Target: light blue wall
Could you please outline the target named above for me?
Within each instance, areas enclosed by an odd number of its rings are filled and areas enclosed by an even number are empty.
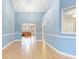
[[[60,8],[62,9],[63,8],[70,7],[74,5],[75,7],[76,3],[76,0],[60,0]]]
[[[15,17],[15,26],[16,24],[15,29],[15,33],[21,33],[19,34],[23,33],[21,32],[21,28],[23,23],[32,23],[32,22],[36,24],[36,35],[37,39],[42,39],[42,32],[41,34],[42,30],[42,24],[44,12],[33,12],[30,14],[29,14],[25,12],[16,12]],[[15,39],[21,39],[21,35],[18,34],[16,34],[15,37]]]
[[[3,15],[2,19],[3,17],[2,22],[3,20],[2,24],[3,22],[2,27],[3,27],[2,30],[3,28],[2,35],[3,33],[2,41],[2,45],[3,47],[9,43],[14,40],[14,35],[10,35],[4,36],[6,34],[10,34],[15,32],[16,33],[21,33],[21,27],[23,23],[32,22],[32,21],[36,23],[37,27],[37,39],[41,39],[42,38],[41,34],[42,30],[41,27],[42,29],[41,24],[43,19],[43,15],[44,15],[44,19],[46,22],[46,33],[52,34],[52,35],[67,36],[74,36],[72,35],[67,35],[61,34],[61,17],[60,19],[61,12],[60,12],[62,8],[74,5],[75,4],[75,0],[67,0],[69,1],[65,0],[62,0],[58,1],[60,0],[55,0],[52,2],[52,6],[51,7],[45,15],[43,14],[45,13],[41,13],[35,12],[31,13],[30,16],[26,13],[24,12],[17,12],[15,13],[13,8],[12,7],[12,6],[9,0],[3,0],[3,9],[2,7],[3,11],[3,12],[2,16]],[[76,52],[75,47],[76,42],[75,42],[76,40],[72,38],[67,39],[69,38],[62,38],[51,36],[46,34],[46,41],[51,45],[58,49],[59,51],[73,55],[77,54],[74,52]],[[15,39],[21,39],[21,38],[20,34],[16,34],[15,37]]]
[[[14,40],[14,35],[7,35],[8,34],[14,33],[14,20],[15,20],[14,9],[13,9],[10,0],[2,0],[2,47],[6,46],[9,43]],[[6,35],[6,36],[5,36]]]
[[[60,18],[61,16],[61,10],[64,8],[76,7],[76,0],[60,0]],[[73,34],[62,34],[61,32],[61,35],[70,36],[74,36],[75,37],[77,35]],[[60,20],[62,19],[61,17]],[[62,25],[61,21],[60,22]]]
[[[66,38],[52,36],[48,35],[46,35],[46,39],[48,39],[46,41],[51,45],[60,51],[64,53],[71,54],[72,55],[76,55],[76,42],[75,38],[70,38],[66,37],[68,38],[64,37]]]
[[[50,34],[59,34],[60,32],[60,22],[59,17],[60,19],[59,14],[59,9],[60,11],[59,6],[59,0],[55,0],[55,2],[54,0],[51,7],[48,11],[44,16],[44,20],[46,21],[46,32]]]
[[[69,5],[69,7],[71,2],[74,2],[72,0],[55,0],[52,2],[51,8],[48,10],[48,12],[44,15],[44,19],[46,21],[46,42],[49,43],[51,46],[55,47],[57,49],[60,51],[64,53],[67,53],[67,54],[76,55],[76,48],[75,47],[76,46],[76,42],[75,42],[76,41],[75,38],[72,38],[72,37],[75,37],[75,35],[64,35],[64,34],[61,34],[61,12],[60,11],[61,11],[61,8],[67,7]],[[64,36],[64,38],[61,38],[61,36]],[[71,38],[68,38],[67,36],[71,37]],[[48,34],[50,34],[49,36]],[[65,2],[65,1],[67,1]],[[62,3],[61,3],[62,2]],[[66,2],[67,2],[67,3]],[[64,5],[63,5],[64,4]]]

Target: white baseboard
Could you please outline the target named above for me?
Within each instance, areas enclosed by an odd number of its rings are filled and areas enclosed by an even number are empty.
[[[50,43],[45,42],[45,44],[49,46],[51,48],[56,52],[59,54],[69,57],[76,59],[76,56],[71,55],[66,53],[61,52],[49,44]]]
[[[8,44],[1,49],[3,50],[9,46],[16,41],[14,40]]]
[[[70,57],[76,59],[76,56],[71,55],[66,53],[61,52],[52,46],[46,42],[44,41],[46,45],[47,45],[59,54]],[[35,40],[38,42],[39,42],[44,40]],[[17,41],[22,41],[20,40],[14,40]]]
[[[17,41],[22,41],[20,40],[14,40]]]
[[[42,40],[35,40],[38,41],[44,41]]]
[[[44,41],[42,40],[35,40],[38,41]],[[14,40],[17,41],[22,41],[20,40]]]
[[[3,50],[12,44],[16,41],[22,41],[20,40],[14,40],[8,44],[1,49]]]
[[[22,41],[20,40],[14,40],[8,44],[1,49],[3,50],[9,46],[16,41]],[[41,40],[35,40],[38,41],[43,41]]]
[[[47,45],[59,54],[70,57],[76,59],[76,56],[71,55],[66,53],[61,52],[52,46],[46,42],[44,43]],[[11,42],[2,48],[2,50],[3,50],[9,46],[16,41],[22,41],[20,40],[15,40]],[[38,41],[44,41],[42,40],[35,40]]]

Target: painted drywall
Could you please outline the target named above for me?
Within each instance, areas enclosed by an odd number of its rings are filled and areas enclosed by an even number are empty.
[[[76,51],[76,44],[75,44],[76,41],[75,38],[73,38],[71,37],[71,38],[65,37],[63,38],[60,36],[60,37],[56,37],[56,36],[50,36],[50,35],[46,35],[46,38],[47,40],[45,41],[57,49],[57,50],[59,50],[60,52],[66,53],[66,54],[76,55],[75,51]],[[49,40],[48,40],[49,39]]]
[[[48,11],[44,16],[44,19],[46,23],[45,27],[46,25],[46,32],[50,34],[53,34],[51,33],[55,34],[59,34],[60,32],[60,25],[59,21],[60,23],[59,17],[60,19],[59,14],[59,9],[60,11],[59,6],[59,0],[55,0],[57,1],[53,1],[52,5],[50,9]]]
[[[36,25],[36,38],[37,40],[40,39],[38,40],[42,39],[42,23],[44,12],[32,12],[29,14],[25,12],[16,12],[15,17],[15,26],[16,24],[15,29],[15,33],[20,33],[15,35],[15,39],[21,39],[21,35],[20,34],[23,32],[21,32],[22,28],[22,24],[25,23],[35,23]]]
[[[62,20],[62,11],[61,10],[65,8],[69,8],[76,7],[76,0],[60,0],[60,20]],[[61,35],[68,36],[74,36],[75,37],[77,35],[73,34],[65,34],[61,33]],[[59,22],[62,24],[61,21]],[[62,25],[61,27],[62,30]],[[64,2],[65,2],[65,3],[64,4]]]
[[[14,14],[14,9],[13,9],[11,4],[10,1],[11,0],[2,0],[2,37],[3,35],[2,40],[2,47],[3,47],[9,43],[14,40],[14,35],[8,35],[6,34],[10,34],[14,33],[14,26],[15,14],[14,16],[15,12]],[[8,36],[5,36],[6,35]]]
[[[68,7],[70,7],[74,5],[75,7],[76,3],[76,0],[60,0],[60,8],[62,9]]]
[[[61,11],[61,8],[63,8],[68,6],[72,6],[70,5],[70,1],[72,2],[72,0],[69,1],[69,0],[66,0],[67,1],[67,3],[65,3],[65,0],[63,1],[62,0],[55,0],[52,2],[51,8],[48,10],[48,12],[44,15],[44,19],[46,23],[45,25],[46,27],[45,28],[47,29],[45,31],[46,32],[46,39],[45,39],[47,43],[49,43],[52,46],[61,52],[66,53],[71,55],[76,55],[76,49],[75,46],[76,46],[76,42],[75,42],[76,41],[75,38],[72,38],[72,37],[76,37],[74,35],[71,35],[69,34],[69,35],[66,34],[65,36],[64,34],[61,34],[61,12],[60,11]],[[61,36],[64,36],[64,38],[60,38]],[[65,6],[60,6],[64,4]],[[69,38],[67,36],[71,37],[71,38]],[[57,37],[57,36],[60,36],[60,37]],[[50,34],[49,36],[48,34]],[[54,37],[54,35],[56,36]],[[61,3],[61,2],[63,2]],[[51,36],[51,35],[53,35]]]

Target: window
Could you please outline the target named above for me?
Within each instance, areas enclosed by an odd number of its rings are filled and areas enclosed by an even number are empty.
[[[71,33],[75,34],[76,32],[76,8],[74,7],[72,8],[66,8],[62,10],[62,23],[61,21],[62,29],[62,33],[67,34],[73,34]]]

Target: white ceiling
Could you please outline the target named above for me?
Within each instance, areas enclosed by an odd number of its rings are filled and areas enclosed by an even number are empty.
[[[31,12],[45,12],[50,8],[51,4],[53,1],[53,0],[11,0],[11,2],[13,6],[13,9],[14,7],[15,11],[22,12],[27,12],[28,10],[28,4],[29,4],[29,8]],[[29,3],[27,2],[29,1]]]

